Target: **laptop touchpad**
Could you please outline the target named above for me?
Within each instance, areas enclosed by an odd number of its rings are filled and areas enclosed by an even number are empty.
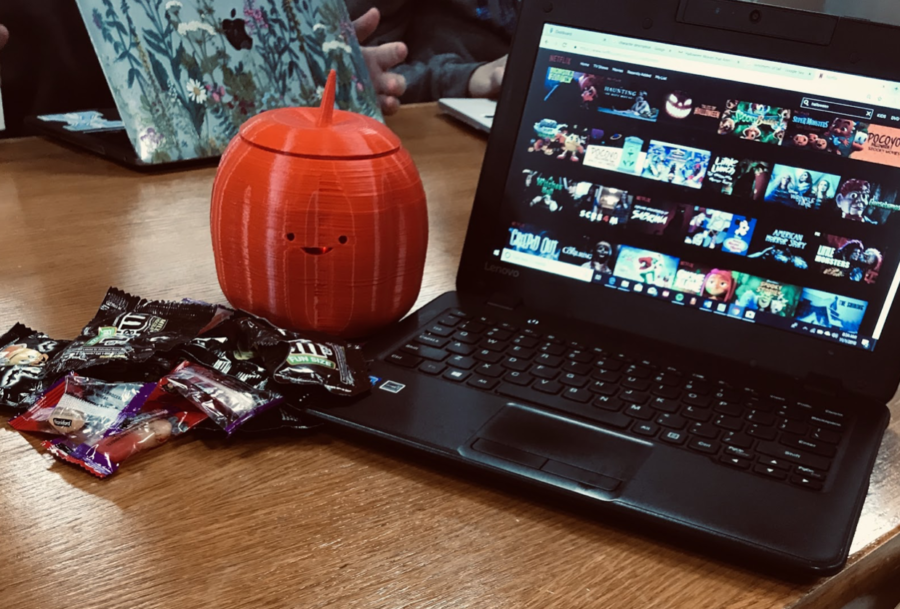
[[[589,424],[525,406],[510,404],[489,421],[458,451],[467,458],[548,482],[586,494],[603,496],[616,495],[637,471],[652,451],[652,444],[628,438]]]

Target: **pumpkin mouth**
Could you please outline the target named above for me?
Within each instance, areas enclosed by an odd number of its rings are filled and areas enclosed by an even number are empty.
[[[330,252],[334,248],[328,247],[303,247],[302,249],[306,254],[317,256],[326,254]]]

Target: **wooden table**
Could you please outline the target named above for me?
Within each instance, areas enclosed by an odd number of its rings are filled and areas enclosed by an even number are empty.
[[[812,586],[780,582],[669,545],[435,469],[389,452],[365,449],[331,434],[237,441],[231,445],[185,438],[131,463],[104,482],[39,453],[29,440],[0,423],[0,607],[154,607],[443,608],[706,608],[839,607],[900,565],[900,403],[893,401],[895,421],[884,442],[847,570]],[[58,337],[73,337],[93,314],[107,287],[112,284],[146,297],[223,301],[214,270],[208,224],[212,168],[147,177],[46,141],[31,139],[0,142],[0,331],[19,321]],[[432,233],[421,303],[452,287],[485,145],[484,139],[442,119],[433,105],[406,108],[391,123],[415,158],[428,191]]]

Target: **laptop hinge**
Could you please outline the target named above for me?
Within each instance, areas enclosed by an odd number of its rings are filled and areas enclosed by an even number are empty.
[[[508,310],[514,310],[523,303],[520,297],[504,293],[494,292],[488,300],[488,306],[496,307]]]
[[[842,382],[838,379],[826,376],[816,373],[809,373],[803,383],[804,389],[816,392],[820,394],[831,396],[837,396],[846,392]]]

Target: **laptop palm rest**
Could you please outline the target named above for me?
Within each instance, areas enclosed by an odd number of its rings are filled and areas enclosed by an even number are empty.
[[[653,445],[619,435],[592,425],[529,407],[510,403],[484,425],[458,452],[466,458],[586,495],[602,499],[611,499],[619,495],[627,483],[637,472],[653,450]]]

